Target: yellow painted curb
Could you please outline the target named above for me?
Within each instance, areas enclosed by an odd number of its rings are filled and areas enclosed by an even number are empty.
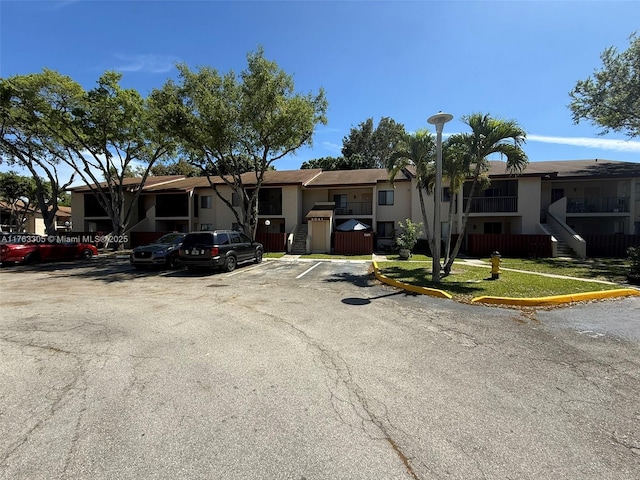
[[[391,279],[380,273],[377,262],[373,262],[374,273],[377,279],[386,284],[412,292],[442,298],[452,299],[452,295],[442,290],[410,285]]]
[[[501,304],[525,306],[537,306],[552,305],[589,300],[627,296],[640,295],[640,291],[635,289],[628,288],[626,289],[620,289],[580,293],[576,294],[531,298],[519,298],[499,297],[483,296],[474,298],[470,301],[473,303]]]

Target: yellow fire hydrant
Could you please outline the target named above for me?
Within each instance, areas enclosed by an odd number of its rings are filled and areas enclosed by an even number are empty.
[[[500,271],[501,256],[499,252],[498,251],[494,251],[491,255],[491,278],[492,280],[499,279]]]

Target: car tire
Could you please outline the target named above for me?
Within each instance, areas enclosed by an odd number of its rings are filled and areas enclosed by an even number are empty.
[[[224,269],[228,272],[230,272],[234,271],[237,265],[237,260],[235,256],[231,255],[227,256],[229,257],[226,257],[224,265]]]
[[[263,258],[263,254],[262,250],[258,249],[256,252],[254,259],[255,263],[257,264],[261,263]]]
[[[166,264],[168,268],[173,269],[175,269],[179,267],[178,256],[177,254],[172,254],[168,256]]]
[[[92,258],[93,257],[93,253],[91,250],[87,249],[86,249],[81,252],[81,259],[86,260],[88,260]]]
[[[37,253],[33,252],[26,255],[23,262],[25,264],[31,264],[35,263],[39,261],[39,256]]]

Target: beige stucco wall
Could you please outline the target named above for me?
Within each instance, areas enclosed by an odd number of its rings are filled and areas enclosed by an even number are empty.
[[[230,229],[237,220],[230,208],[218,196],[211,188],[203,188],[196,191],[199,197],[198,201],[200,202],[200,197],[210,195],[212,199],[213,208],[209,209],[198,208],[198,216],[192,219],[193,224],[200,230],[203,224],[211,224],[213,229]],[[276,215],[262,215],[258,218],[260,222],[269,219],[273,222],[274,219],[284,219],[286,231],[289,234],[302,217],[300,210],[300,206],[302,201],[298,186],[285,186],[281,188],[282,192],[282,214]],[[232,189],[227,186],[218,187],[221,194],[230,202],[232,197]],[[240,212],[239,206],[237,211]]]
[[[304,224],[304,218],[308,212],[312,209],[315,204],[319,202],[327,202],[332,200],[328,199],[328,189],[308,189],[303,192],[303,200],[302,205],[303,209],[301,213],[301,219]]]
[[[84,197],[82,193],[72,192],[71,195],[71,220],[74,230],[80,231],[84,230]]]
[[[519,217],[511,221],[511,234],[535,234],[539,233],[538,225],[540,221],[541,189],[541,182],[539,177],[524,177],[518,179],[518,213]]]
[[[412,197],[411,193],[412,187],[410,182],[396,182],[393,186],[389,183],[379,183],[376,188],[373,195],[374,211],[374,222],[385,222],[392,221],[396,224],[400,221],[404,222],[408,217],[413,221],[421,221],[416,219],[414,213],[415,209],[412,202]],[[378,192],[387,190],[394,190],[394,205],[378,205]],[[418,217],[420,216],[418,206]]]
[[[297,186],[284,186],[282,189],[282,215],[276,215],[275,218],[284,218],[285,224],[285,233],[291,233],[297,224],[301,223],[304,213],[299,210],[301,203],[301,199],[300,188]]]

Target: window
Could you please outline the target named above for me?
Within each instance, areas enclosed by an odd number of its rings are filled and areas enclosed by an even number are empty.
[[[212,224],[208,223],[202,223],[201,226],[200,230],[203,231],[209,231],[213,230],[213,228]]]
[[[240,195],[237,193],[236,192],[232,192],[232,206],[236,207],[239,206],[240,206]]]
[[[442,190],[442,194],[441,201],[444,202],[450,202],[451,200],[451,192],[449,187],[444,187]]]
[[[485,222],[484,225],[484,234],[501,234],[502,232],[502,224],[499,222]]]
[[[213,205],[213,199],[211,195],[206,195],[208,196],[200,196],[200,208],[207,209],[211,209]]]
[[[393,238],[394,234],[394,222],[377,222],[377,234],[379,238]]]
[[[219,245],[225,245],[230,244],[230,240],[228,234],[226,233],[217,233],[216,236],[216,243]]]
[[[378,205],[394,205],[394,191],[392,190],[384,190],[378,192]]]
[[[156,217],[188,217],[189,196],[183,194],[158,194],[156,197]]]
[[[333,196],[333,200],[335,204],[336,208],[346,208],[347,204],[347,195],[345,194],[338,194]]]

